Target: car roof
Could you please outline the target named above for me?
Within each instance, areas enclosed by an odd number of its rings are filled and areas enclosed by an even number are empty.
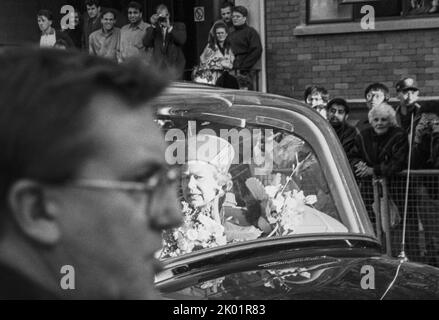
[[[215,105],[219,100],[223,100],[223,106],[230,108],[240,106],[265,106],[291,110],[296,111],[319,123],[324,126],[328,125],[327,121],[316,111],[310,108],[304,102],[291,98],[273,94],[254,91],[219,88],[214,86],[206,85],[185,81],[179,81],[171,84],[166,93],[170,95],[183,95],[187,98],[192,97],[196,100],[203,100],[204,104],[209,97]]]

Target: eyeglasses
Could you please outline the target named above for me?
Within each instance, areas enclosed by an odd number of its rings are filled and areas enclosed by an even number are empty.
[[[386,122],[390,119],[386,118],[374,118],[373,121],[377,122],[381,120],[381,122]]]
[[[127,192],[140,192],[151,193],[159,190],[164,187],[176,183],[180,176],[180,170],[176,168],[169,168],[165,169],[159,170],[155,174],[147,178],[144,182],[124,181],[97,179],[80,179],[69,182],[67,185],[80,188],[82,188],[112,190]]]

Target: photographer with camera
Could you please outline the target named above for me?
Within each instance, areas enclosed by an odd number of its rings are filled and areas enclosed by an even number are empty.
[[[150,19],[151,25],[147,30],[143,43],[146,48],[152,48],[152,59],[154,64],[159,68],[176,74],[177,79],[182,77],[186,62],[182,48],[186,41],[187,37],[185,24],[176,22],[171,24],[169,10],[163,3],[156,8],[156,13],[152,15]]]
[[[413,116],[413,128],[417,128],[416,127],[421,117],[421,111],[420,113],[421,106],[418,102],[419,98],[419,90],[416,83],[414,79],[407,77],[397,82],[395,86],[397,93],[397,97],[400,101],[400,104],[396,108],[396,118],[399,126],[403,129],[409,134],[410,133],[412,114]]]

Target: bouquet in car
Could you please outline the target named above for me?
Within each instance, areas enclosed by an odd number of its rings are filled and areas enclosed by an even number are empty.
[[[163,248],[161,254],[162,258],[179,256],[185,254],[198,250],[208,248],[224,245],[227,243],[223,225],[211,217],[211,208],[207,207],[202,209],[193,209],[186,202],[182,202],[183,207],[182,211],[184,216],[184,222],[181,227],[168,231],[164,232],[163,238],[164,242]]]
[[[297,228],[303,224],[304,216],[306,205],[312,205],[318,201],[315,195],[305,196],[303,192],[296,189],[286,191],[286,187],[290,182],[294,173],[294,169],[293,172],[287,179],[285,185],[269,185],[264,187],[260,181],[254,177],[247,179],[246,184],[247,187],[255,198],[260,201],[262,208],[262,213],[263,217],[270,226],[270,232],[268,237],[275,235],[280,236],[297,233]]]

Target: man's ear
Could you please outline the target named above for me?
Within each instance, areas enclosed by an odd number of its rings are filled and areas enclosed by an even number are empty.
[[[346,114],[345,117],[345,121],[348,120],[349,116],[349,114]]]
[[[8,202],[12,218],[22,232],[28,237],[41,244],[48,245],[53,245],[58,241],[60,234],[59,225],[56,220],[57,214],[57,206],[45,199],[43,189],[40,184],[30,180],[19,180],[13,184],[9,190],[8,197]]]

